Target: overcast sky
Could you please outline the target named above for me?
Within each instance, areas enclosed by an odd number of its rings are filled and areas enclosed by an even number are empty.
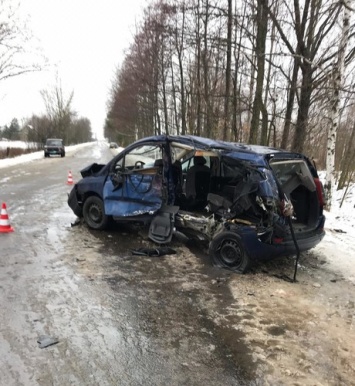
[[[45,107],[40,93],[41,89],[50,89],[54,86],[57,72],[61,81],[64,94],[68,95],[74,90],[73,108],[79,115],[90,119],[94,132],[102,133],[106,112],[106,104],[111,83],[114,76],[115,68],[122,63],[124,52],[129,46],[132,41],[135,30],[135,24],[141,20],[141,13],[148,0],[22,0],[21,10],[24,15],[28,15],[28,25],[38,40],[37,44],[42,48],[44,55],[48,58],[50,66],[49,70],[38,73],[27,74],[0,82],[0,126],[10,123],[13,118],[17,118],[21,123],[23,118],[31,117],[33,113],[39,115],[45,112]]]

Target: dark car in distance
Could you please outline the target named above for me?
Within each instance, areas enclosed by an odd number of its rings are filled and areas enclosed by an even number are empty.
[[[52,155],[60,155],[61,157],[65,157],[65,147],[62,139],[58,139],[55,138],[51,139],[47,139],[44,148],[44,157],[48,157]]]
[[[117,143],[116,142],[112,142],[109,144],[109,148],[112,149],[118,149],[119,147]]]
[[[270,259],[277,256],[286,256],[315,247],[323,239],[325,218],[323,214],[324,199],[323,188],[314,165],[304,155],[274,148],[219,141],[195,136],[167,136],[163,135],[141,139],[127,147],[106,165],[92,164],[81,171],[82,178],[72,189],[68,198],[68,204],[76,215],[82,218],[90,228],[100,230],[106,228],[112,219],[118,222],[139,221],[149,226],[149,238],[160,245],[170,242],[175,231],[179,231],[190,237],[208,241],[209,253],[214,264],[240,272],[246,272],[253,261]]]

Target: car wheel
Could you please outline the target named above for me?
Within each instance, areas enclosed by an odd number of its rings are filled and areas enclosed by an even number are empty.
[[[65,153],[63,153],[62,152],[61,157],[65,157]]]
[[[95,196],[89,196],[85,201],[83,207],[83,215],[84,219],[87,224],[91,229],[100,230],[107,228],[109,222],[109,218],[104,212],[104,206],[103,202],[99,197]]]
[[[213,263],[218,266],[225,268],[227,268],[240,273],[244,273],[250,268],[251,264],[251,260],[246,251],[241,241],[240,236],[233,232],[227,231],[218,234],[211,242],[209,248],[209,253]]]
[[[44,157],[46,158],[50,156],[49,155],[48,153],[44,153]]]

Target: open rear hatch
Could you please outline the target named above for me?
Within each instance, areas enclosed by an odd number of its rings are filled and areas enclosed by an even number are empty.
[[[270,165],[280,185],[283,192],[291,202],[293,207],[292,223],[296,233],[312,231],[318,227],[320,221],[320,217],[322,213],[322,204],[319,199],[320,195],[318,191],[321,187],[316,185],[317,176],[312,174],[308,165],[304,159],[294,159],[280,160],[276,159],[270,161]]]

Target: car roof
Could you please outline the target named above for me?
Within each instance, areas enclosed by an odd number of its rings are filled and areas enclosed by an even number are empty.
[[[191,135],[158,135],[156,136],[144,137],[132,143],[114,157],[112,162],[123,155],[129,152],[130,150],[138,145],[150,144],[166,142],[185,145],[188,146],[193,147],[197,150],[211,151],[218,152],[223,157],[227,157],[242,160],[257,166],[266,166],[269,162],[270,159],[305,159],[304,155],[299,153],[291,152],[279,148],[257,145],[252,145],[234,142],[229,142]],[[105,166],[110,167],[111,162]]]
[[[183,143],[191,145],[195,144],[195,147],[199,147],[207,149],[218,149],[228,151],[234,151],[264,155],[279,153],[290,153],[282,149],[267,146],[255,145],[243,144],[245,143],[230,142],[206,138],[207,137],[202,137],[190,135],[160,135],[156,136],[146,137],[135,142],[135,144],[147,142],[160,142],[166,140],[173,142]]]

